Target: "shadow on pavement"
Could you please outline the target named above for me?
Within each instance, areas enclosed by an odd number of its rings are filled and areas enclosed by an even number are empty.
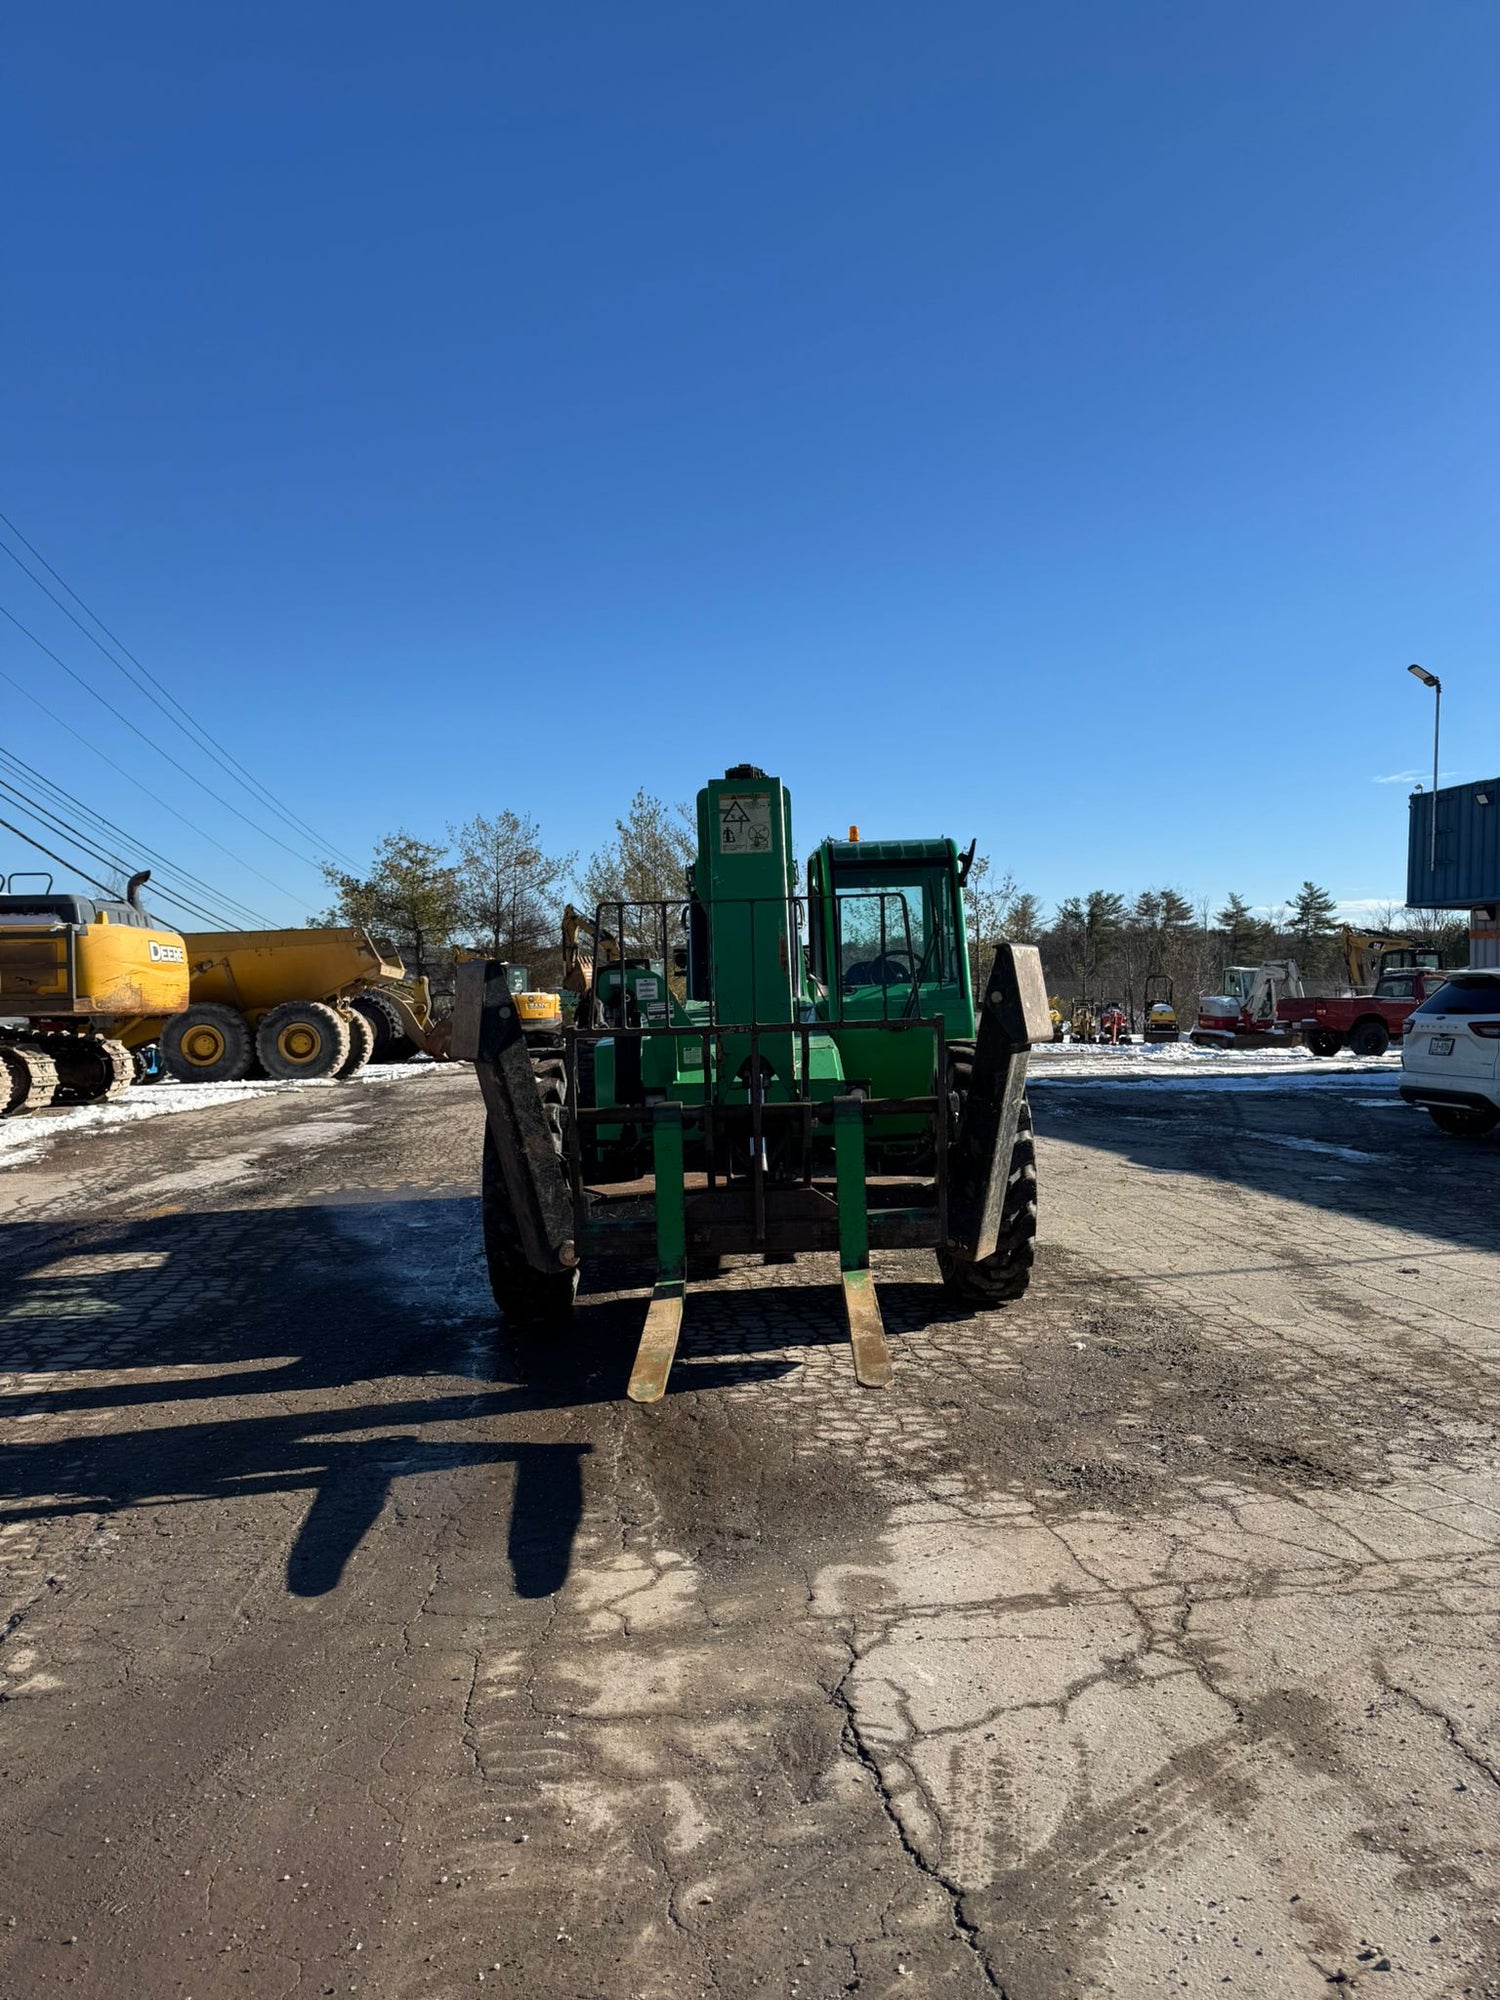
[[[1440,1134],[1423,1112],[1402,1105],[1384,1076],[1375,1083],[1356,1078],[1348,1088],[1324,1085],[1236,1092],[1195,1092],[1189,1083],[1050,1083],[1032,1098],[1038,1134],[1114,1155],[1136,1166],[1259,1190],[1344,1218],[1390,1225],[1465,1250],[1494,1250],[1500,1237],[1494,1218],[1500,1193],[1500,1139],[1462,1140]],[[1101,1201],[1110,1198],[1107,1181],[1099,1190]]]
[[[0,1502],[9,1521],[308,1491],[311,1503],[287,1557],[287,1590],[314,1599],[336,1589],[361,1542],[407,1481],[479,1466],[513,1467],[507,1546],[512,1587],[521,1598],[547,1597],[565,1582],[583,1506],[586,1442],[536,1439],[530,1418],[615,1400],[622,1395],[640,1311],[633,1303],[583,1300],[574,1331],[522,1353],[462,1271],[479,1256],[477,1205],[470,1200],[406,1200],[354,1208],[232,1209],[119,1223],[12,1225],[0,1238],[0,1374],[28,1378],[1,1391]],[[31,1440],[30,1417],[78,1416],[78,1429]],[[220,1405],[200,1419],[176,1421],[207,1402]],[[110,1379],[77,1381],[89,1369]]]

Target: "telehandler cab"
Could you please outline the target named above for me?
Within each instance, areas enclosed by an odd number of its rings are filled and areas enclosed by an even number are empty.
[[[1026,1289],[1034,1253],[1037,1178],[1025,1081],[1030,1044],[1052,1039],[1051,1013],[1035,947],[1000,945],[977,1008],[969,977],[962,890],[970,859],[946,839],[821,842],[799,895],[787,788],[754,766],[734,766],[697,795],[698,848],[682,896],[663,903],[608,902],[597,910],[577,1023],[547,1048],[525,1040],[502,962],[459,966],[451,1054],[475,1062],[487,1114],[482,1183],[485,1247],[495,1300],[513,1324],[556,1325],[570,1314],[581,1264],[598,1256],[654,1257],[658,1272],[628,1392],[643,1403],[663,1395],[681,1327],[689,1261],[750,1252],[776,1261],[800,1251],[837,1251],[858,1381],[883,1388],[892,1370],[870,1267],[871,1249],[932,1247],[949,1293],[977,1307],[1017,1299]]]

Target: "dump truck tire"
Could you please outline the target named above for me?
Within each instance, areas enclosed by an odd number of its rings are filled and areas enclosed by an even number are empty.
[[[481,1187],[482,1234],[491,1288],[496,1305],[512,1328],[529,1331],[565,1325],[571,1317],[577,1282],[577,1272],[544,1273],[534,1270],[525,1260],[497,1150],[487,1128],[483,1148]]]
[[[1019,1299],[1027,1290],[1034,1261],[1037,1224],[1037,1178],[1032,1118],[1029,1103],[1023,1099],[1001,1218],[998,1247],[992,1256],[977,1262],[963,1259],[951,1250],[939,1248],[936,1253],[943,1284],[949,1295],[971,1305],[996,1305]],[[955,1080],[962,1095],[965,1082],[962,1056],[954,1063]]]
[[[218,1083],[243,1080],[250,1072],[255,1061],[255,1044],[247,1021],[234,1009],[219,1003],[197,1003],[169,1020],[159,1040],[162,1067],[180,1082]]]
[[[289,1001],[271,1010],[263,1019],[255,1037],[255,1051],[268,1077],[282,1081],[337,1076],[349,1055],[350,1035],[346,1020],[334,1007],[317,1001]]]
[[[368,1020],[374,1032],[374,1047],[371,1060],[377,1063],[411,1060],[419,1051],[416,1044],[407,1034],[398,1009],[389,999],[377,992],[368,991],[358,995],[351,1005]]]
[[[348,1080],[363,1071],[372,1058],[375,1042],[375,1030],[367,1015],[356,1009],[352,1009],[344,1017],[349,1033],[349,1053],[336,1075],[342,1080]]]
[[[130,1051],[120,1042],[95,1036],[51,1036],[49,1049],[58,1077],[56,1102],[67,1104],[88,1104],[109,1101],[120,1096],[134,1082],[134,1064]]]
[[[54,1102],[57,1089],[57,1074],[51,1058],[36,1048],[0,1043],[0,1116],[21,1116],[47,1108]]]

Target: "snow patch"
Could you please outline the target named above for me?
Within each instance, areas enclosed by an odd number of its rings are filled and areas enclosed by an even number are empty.
[[[1400,1051],[1368,1059],[1345,1054],[1331,1059],[1316,1058],[1306,1048],[1239,1050],[1206,1047],[1183,1040],[1175,1043],[1134,1043],[1118,1047],[1090,1044],[1043,1044],[1032,1051],[1027,1084],[1081,1081],[1168,1081],[1182,1089],[1266,1087],[1359,1079],[1368,1084],[1400,1072]]]
[[[132,1086],[115,1102],[100,1105],[60,1107],[21,1118],[0,1120],[0,1169],[28,1163],[40,1157],[44,1143],[68,1134],[113,1130],[146,1119],[201,1110],[253,1098],[297,1092],[344,1091],[438,1074],[440,1066],[426,1058],[408,1062],[374,1066],[352,1079],[265,1080],[214,1084],[182,1084],[168,1078],[154,1084]],[[344,1135],[347,1129],[330,1122],[325,1129],[330,1140]],[[329,1110],[343,1113],[352,1108],[343,1100]],[[320,1143],[301,1139],[287,1143]]]

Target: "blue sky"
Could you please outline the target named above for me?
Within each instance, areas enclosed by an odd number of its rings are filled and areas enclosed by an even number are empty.
[[[1043,897],[1151,882],[1275,903],[1310,873],[1346,900],[1400,896],[1408,784],[1374,781],[1429,764],[1431,699],[1403,670],[1415,658],[1444,676],[1445,768],[1469,776],[1500,769],[1500,676],[1495,667],[1500,10],[1486,4],[1152,4],[773,4],[662,5],[29,9],[9,22],[0,112],[6,283],[2,509],[172,692],[295,811],[356,857],[394,823],[424,833],[500,805],[537,814],[555,848],[591,849],[638,784],[679,799],[728,762],[756,760],[791,784],[801,846],[832,830],[969,835]],[[273,918],[297,920],[321,899],[314,871],[252,833],[86,698],[8,625],[0,665],[146,783],[138,791],[5,687],[0,742],[175,858]],[[0,602],[210,782],[222,784],[7,561]]]

